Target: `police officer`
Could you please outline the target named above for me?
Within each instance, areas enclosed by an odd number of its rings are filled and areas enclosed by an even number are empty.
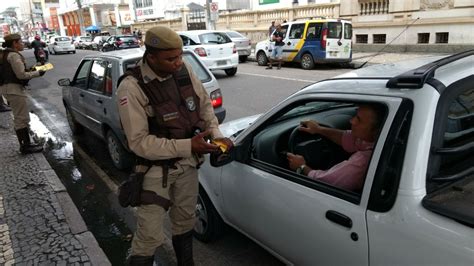
[[[0,63],[2,67],[1,72],[2,77],[1,81],[0,92],[7,100],[10,104],[13,113],[14,121],[14,126],[20,145],[20,152],[23,154],[38,152],[43,150],[42,146],[31,142],[29,134],[29,112],[27,102],[27,95],[25,91],[25,87],[30,79],[44,75],[45,71],[27,71],[24,57],[19,53],[25,48],[19,34],[9,34],[4,37],[3,47],[7,48],[1,52]]]
[[[138,156],[151,162],[152,166],[144,177],[143,189],[152,192],[161,198],[161,203],[142,205],[137,208],[137,228],[132,241],[130,265],[152,265],[155,249],[162,245],[164,239],[163,222],[167,207],[163,202],[169,201],[171,206],[168,212],[171,220],[172,242],[179,265],[193,265],[192,250],[192,232],[195,222],[195,210],[198,192],[198,166],[203,160],[202,154],[218,151],[218,146],[209,143],[203,138],[209,136],[224,142],[230,147],[234,145],[228,138],[224,138],[218,128],[218,121],[215,115],[208,95],[199,79],[192,71],[191,67],[182,61],[182,41],[178,34],[167,27],[158,26],[148,30],[145,39],[146,49],[143,58],[136,67],[121,80],[117,93],[120,118],[130,149]]]

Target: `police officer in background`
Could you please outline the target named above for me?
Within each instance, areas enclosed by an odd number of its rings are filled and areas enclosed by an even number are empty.
[[[178,34],[167,27],[158,26],[148,30],[145,39],[146,49],[143,58],[133,70],[127,72],[120,82],[117,94],[120,119],[130,148],[136,155],[151,162],[152,166],[145,174],[143,185],[144,190],[153,192],[160,200],[155,204],[143,204],[137,208],[137,229],[133,237],[131,255],[129,259],[130,265],[153,265],[154,252],[164,242],[163,220],[167,210],[168,201],[171,205],[168,212],[171,220],[172,242],[179,265],[194,265],[192,251],[192,232],[195,222],[195,210],[198,193],[198,174],[197,169],[204,159],[201,155],[218,151],[218,146],[207,142],[204,138],[208,136],[223,142],[230,148],[234,145],[231,140],[222,136],[209,97],[200,80],[193,72],[190,66],[183,62],[182,41]]]
[[[27,95],[25,91],[25,87],[28,83],[30,79],[44,75],[45,71],[27,71],[24,57],[19,53],[24,50],[24,45],[19,34],[9,34],[4,37],[5,42],[2,44],[5,50],[1,51],[0,62],[2,68],[0,72],[1,76],[0,93],[6,98],[10,105],[13,113],[14,121],[14,126],[20,145],[20,152],[23,154],[39,152],[43,150],[42,146],[37,144],[31,143],[29,132],[29,120],[30,122],[27,100]]]

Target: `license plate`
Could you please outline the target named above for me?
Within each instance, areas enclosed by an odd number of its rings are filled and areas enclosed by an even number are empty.
[[[218,62],[217,60],[217,65],[226,65],[227,61],[226,63],[226,60],[219,60]]]

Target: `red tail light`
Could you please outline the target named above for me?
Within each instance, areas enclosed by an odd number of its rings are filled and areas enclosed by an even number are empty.
[[[119,45],[123,44],[123,41],[119,40],[116,41],[117,46],[121,46]]]
[[[326,49],[327,37],[327,35],[328,29],[326,28],[322,30],[322,32],[321,37],[322,35],[321,42],[321,47],[324,51]]]
[[[223,100],[222,95],[220,89],[218,89],[214,91],[210,94],[211,101],[213,108],[217,108],[221,106],[222,106]]]
[[[238,52],[237,51],[235,44],[233,47],[233,52],[234,54]]]
[[[201,57],[206,57],[207,55],[205,49],[201,47],[197,47],[199,48],[195,48],[194,52],[200,56]]]

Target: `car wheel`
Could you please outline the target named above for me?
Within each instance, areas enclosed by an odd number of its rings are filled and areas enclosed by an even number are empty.
[[[84,127],[76,121],[69,107],[66,106],[66,114],[68,123],[70,128],[73,135],[77,136],[83,133],[84,129]]]
[[[48,49],[48,50],[50,54],[55,55],[54,50],[53,51]]]
[[[245,62],[247,61],[248,57],[249,56],[244,55],[246,56],[240,56],[239,58],[240,62],[244,63]]]
[[[257,62],[259,66],[266,66],[268,63],[268,59],[266,55],[263,51],[261,51],[257,53]]]
[[[311,54],[306,53],[308,54],[304,54],[301,59],[301,67],[306,70],[310,70],[313,69],[315,64],[312,56],[311,55]]]
[[[234,76],[237,72],[237,67],[234,68],[226,69],[225,68],[225,73],[229,76]]]
[[[74,54],[76,54],[76,51],[71,52]]]
[[[133,156],[125,149],[120,141],[116,136],[111,130],[108,130],[106,136],[108,151],[113,163],[117,169],[122,170],[129,168],[132,164],[133,160]]]
[[[204,189],[199,185],[199,193],[196,206],[196,216],[197,220],[193,230],[194,236],[199,240],[203,242],[210,242],[217,239],[223,233],[225,226],[223,221],[207,195]]]

